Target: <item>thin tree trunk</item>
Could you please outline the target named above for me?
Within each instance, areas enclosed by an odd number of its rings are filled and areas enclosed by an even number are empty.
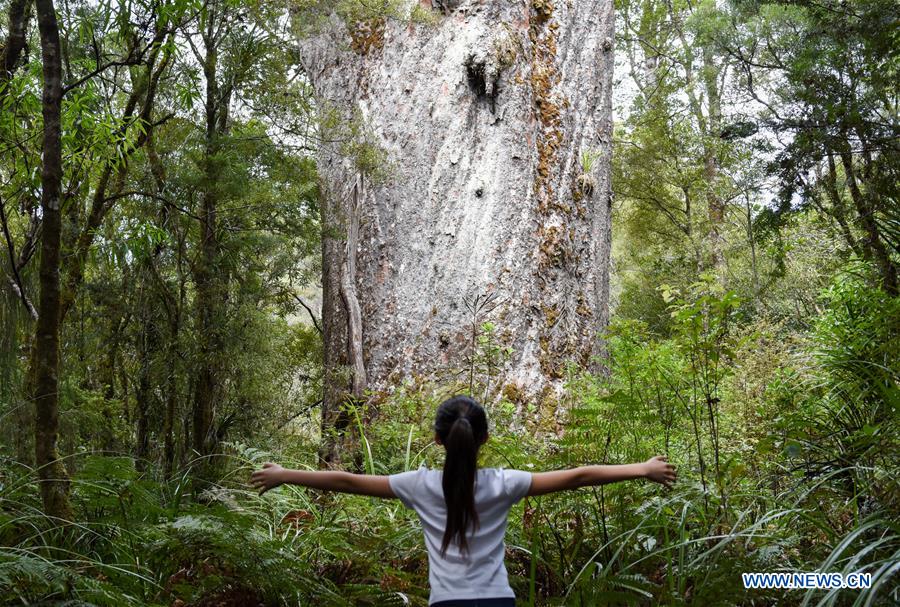
[[[718,84],[718,78],[722,68],[717,65],[717,61],[708,45],[702,49],[704,90],[707,100],[707,112],[706,129],[704,133],[705,141],[704,177],[707,188],[706,192],[709,221],[709,237],[711,265],[720,281],[724,284],[725,274],[724,238],[722,233],[725,227],[725,202],[716,190],[720,164],[718,144],[721,132],[721,96]]]
[[[211,3],[206,10],[203,35],[204,55],[200,57],[206,82],[205,116],[206,124],[204,157],[203,161],[204,181],[199,215],[200,225],[200,256],[195,273],[196,295],[195,302],[200,346],[197,361],[197,380],[192,413],[192,432],[195,455],[201,458],[198,477],[206,477],[211,469],[209,457],[216,449],[216,434],[214,428],[215,406],[221,391],[221,325],[223,321],[223,301],[226,295],[224,280],[219,271],[218,211],[220,191],[219,181],[221,159],[216,157],[220,148],[220,140],[226,133],[230,94],[221,88],[218,79],[218,57],[222,14],[218,3]]]
[[[31,15],[31,0],[12,0],[9,5],[8,18],[8,34],[0,55],[0,85],[6,83],[11,77],[26,47],[28,23]]]
[[[218,291],[215,284],[218,247],[216,234],[217,226],[217,201],[214,192],[207,191],[202,194],[200,217],[201,236],[201,256],[195,276],[196,288],[196,307],[200,347],[198,354],[198,378],[193,409],[193,447],[198,456],[204,457],[213,451],[213,408],[219,387],[218,356]],[[215,187],[210,179],[213,169],[207,169],[208,188]],[[210,157],[207,164],[214,162]]]
[[[53,0],[36,0],[37,16],[40,33],[43,67],[43,97],[42,196],[41,200],[42,218],[41,256],[39,272],[41,288],[30,372],[32,397],[35,405],[35,456],[44,511],[49,516],[71,521],[72,513],[68,498],[69,478],[57,450],[59,424],[58,405],[60,360],[59,330],[60,326],[60,240],[61,236],[60,193],[62,173],[61,126],[60,120],[62,92],[59,30]]]
[[[862,258],[866,257],[866,252],[860,247],[858,242],[852,233],[847,218],[845,204],[837,188],[837,172],[833,154],[828,152],[827,157],[828,173],[820,179],[824,184],[826,192],[832,203],[832,208],[830,213],[825,212],[830,215],[837,221],[842,235],[852,251]]]
[[[843,150],[840,154],[852,199],[855,204],[859,222],[866,236],[863,243],[878,268],[881,278],[882,286],[888,295],[895,296],[900,292],[900,280],[898,280],[898,270],[882,240],[875,218],[875,209],[867,193],[862,192],[857,181],[852,156],[849,151]]]
[[[179,313],[176,311],[170,315],[167,353],[167,375],[165,384],[166,398],[166,405],[163,424],[164,450],[163,458],[164,462],[164,475],[166,479],[171,478],[173,472],[175,457],[175,438],[174,433],[177,398],[177,361],[178,351]]]
[[[141,307],[138,352],[139,365],[137,386],[135,390],[136,426],[135,465],[138,470],[144,470],[149,456],[150,446],[150,417],[152,405],[154,401],[152,376],[153,360],[159,350],[159,336],[149,294],[140,293],[137,298]],[[143,281],[149,281],[150,267],[147,271],[138,273]],[[142,292],[148,287],[145,283],[139,288]],[[146,261],[148,265],[153,263],[152,258]]]
[[[751,266],[753,287],[754,305],[759,303],[760,288],[755,241],[755,236],[753,228],[753,217],[749,194],[746,198],[747,237],[751,252]]]
[[[197,384],[193,409],[193,447],[199,457],[209,455],[213,449],[213,429],[214,405],[219,388],[219,331],[218,324],[220,320],[216,270],[218,252],[217,231],[217,200],[214,192],[207,191],[202,194],[201,215],[201,259],[195,275],[197,320],[200,345],[198,356]],[[210,179],[215,169],[207,169],[208,188],[216,187]],[[208,164],[213,162],[210,156]]]
[[[699,80],[693,65],[695,49],[689,40],[683,28],[684,17],[676,12],[673,4],[669,3],[668,7],[671,20],[676,24],[676,31],[681,42],[684,55],[684,66],[687,83],[685,91],[687,95],[690,108],[704,141],[704,180],[706,184],[707,213],[709,222],[706,241],[708,245],[709,253],[708,259],[703,259],[703,267],[714,269],[720,281],[724,282],[724,262],[722,230],[724,228],[725,204],[716,191],[716,182],[719,176],[719,157],[718,142],[721,132],[721,97],[718,81],[722,68],[709,45],[701,47],[702,63]],[[698,86],[702,86],[698,94]]]

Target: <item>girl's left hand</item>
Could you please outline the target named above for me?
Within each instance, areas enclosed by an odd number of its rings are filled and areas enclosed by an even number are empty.
[[[646,461],[644,465],[646,472],[646,478],[652,481],[662,484],[667,488],[671,488],[676,479],[676,471],[675,466],[667,462],[667,456],[656,456]]]
[[[263,464],[263,469],[254,471],[251,475],[250,480],[250,484],[255,488],[260,489],[260,495],[271,489],[283,484],[283,474],[284,468],[277,464],[268,462]]]

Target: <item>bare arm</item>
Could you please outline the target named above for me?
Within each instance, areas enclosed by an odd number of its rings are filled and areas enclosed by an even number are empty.
[[[277,464],[265,463],[262,469],[253,472],[250,479],[250,484],[260,490],[260,495],[271,489],[284,484],[293,484],[323,490],[366,495],[384,498],[396,498],[389,484],[388,477],[381,475],[367,475],[357,474],[341,471],[310,471],[290,469],[286,469]]]
[[[527,495],[532,496],[565,490],[576,489],[583,486],[600,485],[627,480],[644,478],[670,487],[676,478],[675,466],[666,462],[665,456],[657,456],[643,463],[616,465],[598,465],[584,466],[571,469],[533,474],[531,487]]]

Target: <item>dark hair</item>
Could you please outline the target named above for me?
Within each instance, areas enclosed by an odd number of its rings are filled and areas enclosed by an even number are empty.
[[[475,529],[479,524],[474,497],[474,486],[477,469],[477,456],[479,448],[487,440],[487,419],[483,407],[471,397],[458,395],[445,400],[438,408],[434,428],[446,450],[446,457],[443,471],[442,484],[447,511],[447,521],[441,548],[442,556],[452,540],[457,543],[462,553],[469,552],[466,531],[471,526]]]

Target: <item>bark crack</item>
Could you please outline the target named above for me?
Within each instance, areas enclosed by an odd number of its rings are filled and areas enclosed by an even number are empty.
[[[356,254],[359,230],[359,216],[362,205],[360,200],[365,198],[365,185],[363,176],[358,174],[353,187],[345,254],[341,275],[341,293],[348,317],[348,346],[353,375],[352,380],[352,394],[355,399],[361,399],[367,383],[362,346],[362,330],[361,311],[355,284],[356,270]]]

